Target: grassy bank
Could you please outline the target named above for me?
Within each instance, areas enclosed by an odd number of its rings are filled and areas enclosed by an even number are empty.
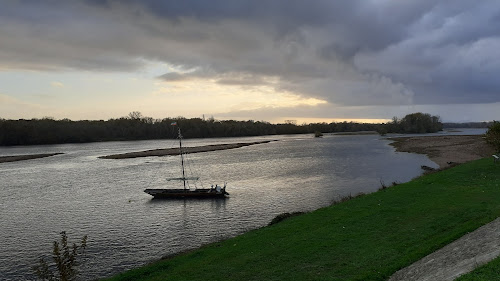
[[[198,250],[115,276],[108,280],[385,280],[393,273],[484,224],[500,216],[500,165],[494,165],[490,159],[482,159],[434,174],[427,175],[407,183],[289,219],[275,225],[255,230],[240,236],[206,246]]]

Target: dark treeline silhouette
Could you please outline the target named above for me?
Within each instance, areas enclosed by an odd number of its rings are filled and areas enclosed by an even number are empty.
[[[132,112],[128,116],[105,121],[101,120],[91,120],[73,121],[68,119],[56,120],[52,118],[10,120],[0,119],[0,145],[6,146],[21,145],[97,142],[102,141],[140,140],[153,139],[169,139],[177,137],[176,128],[170,124],[176,122],[182,129],[183,138],[192,138],[233,137],[268,135],[293,134],[313,133],[319,131],[324,133],[365,131],[377,129],[378,124],[357,123],[351,122],[306,124],[302,125],[297,125],[290,121],[282,124],[273,124],[262,121],[244,121],[226,120],[220,121],[213,118],[208,119],[179,117],[175,118],[154,119],[150,117],[144,117],[140,112]]]
[[[376,131],[382,134],[389,133],[426,133],[440,131],[443,126],[438,117],[422,113],[416,113],[410,114],[401,119],[394,117],[391,123],[381,124],[347,122],[317,123],[298,125],[291,119],[281,124],[273,124],[263,121],[242,121],[193,118],[188,119],[183,117],[158,119],[142,116],[141,112],[132,112],[128,116],[115,119],[103,120],[91,120],[73,121],[68,119],[56,120],[52,118],[10,120],[0,119],[0,145],[4,146],[91,142],[133,140],[162,139],[171,139],[177,137],[177,129],[171,125],[175,121],[182,129],[183,137],[190,138],[234,137],[249,136],[316,133],[314,132],[328,133],[343,132]],[[448,122],[446,127],[452,127]]]
[[[476,122],[456,123],[443,123],[443,127],[446,128],[489,128],[494,123],[491,121],[489,122]]]

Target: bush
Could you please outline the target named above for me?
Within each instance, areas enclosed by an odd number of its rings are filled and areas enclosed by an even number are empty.
[[[290,213],[286,212],[278,215],[268,224],[269,226],[272,225],[276,224],[288,218],[296,216],[303,214],[305,213],[301,212],[296,212]]]
[[[388,132],[388,128],[387,130],[386,126],[382,126],[384,125],[378,127],[376,131],[378,132],[380,136],[385,136]]]
[[[42,280],[57,281],[71,281],[76,280],[79,271],[75,268],[78,266],[77,260],[77,256],[83,254],[86,247],[87,237],[86,235],[82,238],[81,245],[77,246],[74,242],[71,248],[68,244],[66,232],[62,231],[61,233],[61,240],[60,244],[54,240],[52,258],[55,264],[50,265],[45,261],[43,257],[39,259],[39,264],[33,267],[34,272],[37,277]],[[57,274],[55,274],[51,268],[57,268]]]
[[[500,122],[496,121],[493,122],[493,123],[488,129],[486,133],[486,139],[487,143],[491,145],[496,150],[494,151],[500,152]]]

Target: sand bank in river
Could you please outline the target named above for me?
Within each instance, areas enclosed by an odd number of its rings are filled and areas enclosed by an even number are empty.
[[[119,159],[132,158],[154,156],[158,156],[179,155],[179,148],[171,148],[167,149],[159,149],[119,154],[110,155],[106,156],[101,156],[98,158],[107,159]],[[269,139],[268,141],[264,141],[245,143],[220,144],[214,145],[210,145],[194,147],[184,147],[183,150],[184,153],[194,153],[205,152],[238,148],[251,145],[267,143],[271,142]]]
[[[8,162],[12,162],[26,160],[41,158],[48,157],[56,155],[62,154],[64,153],[50,153],[46,154],[38,154],[24,155],[4,156],[0,156],[0,163]]]
[[[451,136],[433,136],[411,137],[388,138],[394,141],[391,145],[395,147],[397,151],[425,154],[442,168],[446,168],[451,164],[462,163],[486,157],[490,157],[494,153],[494,149],[489,146],[485,141],[482,135],[456,135]]]

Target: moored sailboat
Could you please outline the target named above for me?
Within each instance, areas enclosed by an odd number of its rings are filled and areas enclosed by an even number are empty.
[[[196,188],[192,189],[188,187],[188,181],[195,181],[199,179],[198,177],[186,177],[185,167],[184,152],[182,146],[182,136],[180,128],[178,126],[179,153],[181,160],[182,173],[182,177],[174,178],[170,178],[166,181],[183,181],[183,188],[169,189],[165,188],[155,189],[145,189],[144,192],[149,194],[156,198],[225,198],[230,194],[226,192],[226,182],[223,187],[216,184],[215,187],[212,184],[211,188]],[[172,123],[172,125],[176,125],[176,123]]]

